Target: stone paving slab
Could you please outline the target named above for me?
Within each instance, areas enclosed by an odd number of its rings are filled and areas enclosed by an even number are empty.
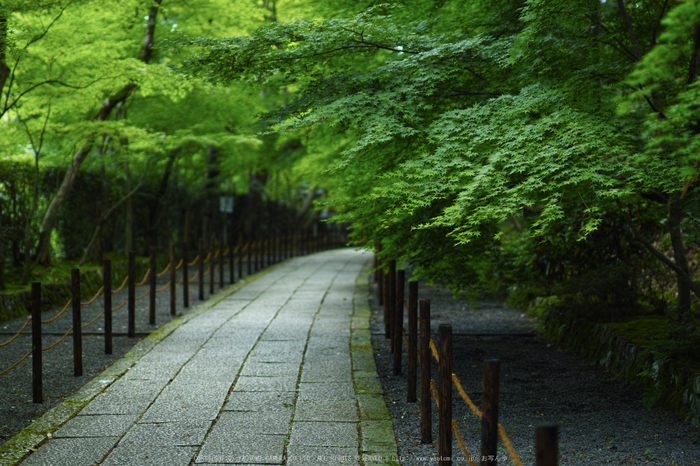
[[[293,465],[340,464],[359,465],[363,454],[374,453],[384,458],[396,457],[396,447],[393,430],[382,395],[369,342],[367,277],[370,255],[346,248],[288,260],[222,292],[142,342],[129,356],[129,363],[118,362],[106,374],[85,388],[75,402],[76,409],[59,409],[33,425],[34,453],[15,452],[7,458],[26,458],[22,464],[119,465],[282,464]],[[389,459],[375,464],[399,464]]]

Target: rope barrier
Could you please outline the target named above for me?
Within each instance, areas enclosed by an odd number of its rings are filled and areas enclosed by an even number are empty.
[[[164,286],[158,289],[156,289],[156,293],[160,292],[164,290],[170,285],[170,281],[168,281]]]
[[[166,274],[170,269],[170,264],[168,264],[164,270],[156,275],[158,278]]]
[[[439,358],[437,350],[433,341],[431,337],[429,345],[432,352],[433,356],[438,363],[439,363]]]
[[[148,289],[140,296],[135,298],[135,301],[141,300],[142,299],[148,295],[150,291],[150,289]]]
[[[198,277],[199,271],[197,271],[194,275],[194,276],[189,279],[189,281],[193,281]]]
[[[69,329],[59,340],[52,344],[44,348],[42,348],[42,352],[45,351],[46,351],[54,347],[60,343],[73,331],[73,327],[69,328]]]
[[[477,466],[473,460],[471,455],[468,451],[465,445],[458,427],[456,421],[452,418],[452,428],[454,432],[461,449],[465,457],[468,461],[471,466]]]
[[[211,256],[211,251],[205,258],[203,261],[205,263],[206,263],[210,260]]]
[[[188,263],[188,266],[194,266],[198,261],[200,257],[199,254],[192,262]]]
[[[135,284],[135,286],[140,286],[144,284],[147,280],[151,272],[151,268],[149,266],[149,268],[146,272],[146,273],[142,281],[138,283]]]
[[[503,425],[499,423],[498,426],[499,435],[515,466],[523,466],[523,465],[508,436]],[[481,418],[483,414],[476,406],[465,392],[457,375],[453,373],[452,380],[459,394],[470,409],[477,417]],[[471,466],[476,466],[473,462],[464,445],[456,423],[453,419],[453,428],[462,449]],[[432,338],[429,343],[432,354],[436,361],[439,362],[439,356],[436,347]],[[430,384],[432,393],[436,403],[439,407],[437,392],[432,378]],[[402,327],[402,334],[404,343],[408,346],[407,334],[405,328]],[[407,307],[406,302],[404,299],[404,306]],[[420,360],[420,353],[417,358]]]
[[[124,279],[121,285],[118,289],[112,291],[113,294],[118,292],[122,290],[125,286],[129,277],[128,274],[127,275]]]
[[[104,311],[101,312],[101,313],[97,315],[94,319],[87,323],[81,325],[81,328],[85,328],[97,321],[100,317],[104,315]]]
[[[498,423],[498,430],[502,440],[507,450],[516,466],[523,466],[523,465],[513,447],[508,437],[502,424]]]
[[[462,386],[459,380],[455,374],[452,374],[452,379],[458,391],[462,398],[471,410],[476,416],[480,418],[482,417],[482,413],[475,405],[472,401],[467,395]]]
[[[177,266],[174,268],[177,270],[181,268],[183,264],[184,259],[181,259]]]
[[[83,303],[84,302],[79,303],[83,306],[86,306],[92,304],[101,294],[104,288],[104,286],[100,288],[92,299],[87,302]]]
[[[70,305],[72,302],[72,297],[66,304],[62,310],[55,316],[54,317],[47,320],[42,320],[41,322],[42,324],[46,324],[51,322],[59,318],[66,310]]]
[[[15,363],[11,366],[1,372],[0,371],[0,376],[3,375],[8,372],[14,368],[27,358],[27,357],[31,355],[32,351],[31,350],[21,358]]]
[[[111,312],[113,313],[119,310],[124,307],[127,304],[128,300],[128,296],[118,307],[114,308],[113,308]]]
[[[32,319],[32,317],[29,317],[18,332],[11,338],[7,341],[3,343],[0,343],[0,347],[6,346],[16,339],[24,330]]]

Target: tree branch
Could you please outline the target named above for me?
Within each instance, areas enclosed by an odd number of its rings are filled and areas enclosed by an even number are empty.
[[[700,288],[683,269],[676,264],[654,247],[650,240],[645,237],[638,229],[630,217],[629,213],[623,211],[623,215],[626,223],[633,233],[634,237],[654,256],[676,273],[676,275],[686,282],[695,295],[700,299]],[[621,210],[623,209],[621,202],[617,199],[616,202]]]
[[[628,36],[633,48],[634,56],[638,62],[642,56],[631,19],[628,13],[625,5],[624,0],[617,0],[619,10],[624,24],[627,30]]]

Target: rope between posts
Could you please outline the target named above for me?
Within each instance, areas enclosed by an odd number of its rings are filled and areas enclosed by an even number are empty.
[[[514,463],[518,466],[523,466],[523,465],[513,447],[508,437],[502,424],[498,423],[498,430],[502,440]]]
[[[183,264],[184,259],[181,259],[177,266],[174,268],[177,270],[181,268]]]
[[[73,327],[71,326],[68,330],[59,340],[48,346],[44,348],[42,348],[42,351],[46,351],[54,347],[60,343],[73,331]]]
[[[127,304],[128,300],[128,296],[118,307],[114,308],[113,308],[111,312],[113,313],[119,310],[124,307]]]
[[[194,266],[198,261],[200,257],[199,254],[192,262],[188,263],[188,266]]]
[[[27,358],[27,357],[31,355],[32,351],[31,350],[21,358],[11,366],[1,372],[0,371],[0,376],[3,375],[8,372],[14,368]]]
[[[72,297],[66,304],[62,310],[55,316],[54,317],[44,321],[43,319],[41,322],[42,324],[46,324],[51,322],[59,318],[66,310],[70,305],[72,302]]]
[[[452,418],[452,428],[455,433],[461,448],[465,456],[468,460],[471,466],[476,466],[473,462],[469,453],[466,448],[462,439],[461,434],[456,423],[456,421]],[[433,398],[437,407],[439,408],[439,400],[437,390],[434,382],[432,378],[430,381],[430,387]]]
[[[211,252],[204,258],[203,262],[206,263],[210,260],[211,256]]]
[[[147,280],[151,272],[151,268],[149,266],[149,268],[146,272],[146,273],[142,281],[138,283],[135,284],[135,286],[140,286],[144,284]]]
[[[482,413],[475,405],[465,392],[459,380],[455,374],[452,374],[452,379],[458,391],[462,398],[471,410],[476,416],[480,418],[482,417]]]
[[[158,289],[156,289],[156,293],[160,292],[164,290],[170,285],[170,281],[168,281],[164,286]]]
[[[135,297],[135,301],[142,299],[148,295],[150,291],[150,289],[147,289],[142,295],[136,298]]]
[[[503,425],[499,423],[498,428],[499,435],[515,466],[523,466],[523,465],[508,436]],[[480,418],[484,415],[480,411],[465,392],[457,375],[453,373],[452,380],[454,384],[463,400],[474,414]],[[476,466],[472,461],[470,456],[466,450],[456,423],[453,419],[453,428],[465,456],[469,461],[471,466]],[[429,344],[434,358],[439,362],[439,356],[433,340],[431,337]],[[437,406],[439,406],[437,394],[433,380],[430,380],[431,390]],[[408,346],[406,330],[402,327],[402,334],[404,342]],[[420,353],[417,358],[420,360]]]
[[[194,275],[194,276],[189,279],[189,281],[193,281],[198,277],[199,271],[197,271]]]
[[[92,299],[87,302],[83,303],[84,302],[79,303],[83,306],[86,306],[92,304],[101,294],[104,289],[104,286],[100,288]]]
[[[456,421],[452,418],[452,428],[454,432],[461,449],[465,457],[468,461],[471,466],[478,466],[474,462],[471,455],[468,451],[465,445],[458,427]]]
[[[433,355],[437,362],[439,363],[439,356],[437,350],[433,341],[431,337],[429,345]]]
[[[94,319],[87,323],[81,325],[81,328],[85,328],[97,321],[98,319],[104,315],[104,311],[101,312],[101,313],[97,315]]]
[[[122,290],[126,284],[129,277],[129,275],[127,274],[123,281],[121,285],[118,289],[114,290],[112,290],[112,293],[116,293]]]
[[[158,278],[166,274],[170,269],[170,264],[168,264],[164,270],[156,275]]]
[[[24,330],[32,319],[32,317],[29,317],[18,332],[11,338],[7,341],[3,343],[0,343],[0,347],[6,346],[16,339]],[[2,375],[1,372],[0,375]]]

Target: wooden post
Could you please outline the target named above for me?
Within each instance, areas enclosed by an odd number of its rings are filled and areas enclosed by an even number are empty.
[[[130,251],[128,255],[128,325],[127,333],[129,338],[135,338],[135,265],[135,251]]]
[[[251,253],[252,249],[252,243],[249,238],[246,244],[246,250],[247,274],[249,277],[252,273],[252,257]]]
[[[408,320],[408,363],[407,386],[407,402],[413,402],[417,401],[416,391],[417,381],[417,320],[418,298],[418,281],[411,281],[409,285]]]
[[[157,267],[157,261],[156,257],[157,253],[157,248],[153,245],[150,249],[150,265],[151,273],[149,277],[149,286],[150,290],[149,297],[149,325],[156,325],[156,314],[157,276],[158,272]]]
[[[384,283],[385,275],[382,261],[380,264],[377,275],[378,279],[377,280],[378,301],[380,306],[384,306]]]
[[[394,375],[399,375],[403,372],[401,367],[402,359],[403,327],[404,305],[405,271],[406,270],[398,270],[397,273],[394,320],[393,341],[392,339],[394,356],[393,361],[393,371]]]
[[[41,292],[41,283],[34,282],[31,288],[31,300],[32,306],[31,310],[32,322],[32,371],[33,403],[43,403],[42,359],[42,345],[41,312],[42,301]]]
[[[439,464],[442,466],[451,466],[452,462],[452,363],[452,329],[450,325],[443,324],[439,326],[438,344],[439,346],[439,388],[438,392],[439,400],[439,442],[438,455],[440,458]]]
[[[544,425],[542,426],[537,426],[535,430],[535,466],[558,466],[558,430],[556,425]]]
[[[420,406],[421,428],[421,443],[428,444],[432,443],[431,408],[431,391],[430,387],[431,369],[430,330],[430,300],[420,300]]]
[[[382,292],[383,298],[383,306],[384,316],[385,338],[389,338],[391,333],[390,332],[390,318],[389,314],[391,306],[390,305],[390,286],[389,271],[383,271],[384,277],[382,282],[383,284],[383,288]]]
[[[233,243],[233,241],[230,241],[229,248],[230,253],[229,254],[229,272],[230,276],[229,283],[234,285],[235,281],[235,249]]]
[[[176,280],[177,273],[176,266],[177,268],[176,259],[176,246],[174,243],[170,243],[170,264],[169,268],[170,274],[170,281],[169,285],[170,297],[170,315],[176,315],[177,303],[176,293],[177,279]]]
[[[224,241],[222,238],[219,243],[219,282],[220,288],[224,288],[224,272],[225,272]]]
[[[102,218],[103,212],[103,207],[102,202],[97,201],[97,210],[96,214],[97,220],[97,225],[98,235],[96,239],[95,250],[95,256],[94,256],[97,260],[98,264],[103,262],[103,224]]]
[[[259,265],[259,269],[261,270],[265,268],[267,264],[266,263],[266,255],[268,252],[268,247],[267,249],[268,242],[268,238],[266,234],[261,241],[260,244]]]
[[[104,297],[103,301],[104,305],[104,320],[105,342],[105,354],[112,354],[112,297],[111,262],[109,259],[105,259],[103,263],[103,275]]]
[[[189,282],[188,259],[188,251],[187,242],[182,242],[182,256],[183,264],[182,268],[183,270],[182,274],[183,278],[183,307],[188,309],[189,305]]]
[[[484,361],[482,408],[483,415],[481,421],[481,466],[495,466],[497,462],[498,420],[498,409],[500,366],[500,361],[496,359],[492,359]]]
[[[215,285],[215,278],[216,262],[215,258],[216,254],[216,247],[215,240],[216,239],[212,238],[210,244],[210,254],[211,252],[210,261],[210,272],[209,277],[210,281],[209,286],[209,293],[214,295]]]
[[[242,238],[242,233],[240,236],[239,234],[238,247],[238,278],[239,280],[243,279],[243,256],[244,258],[243,252],[244,246]]]
[[[80,281],[80,269],[71,269],[72,295],[73,341],[74,363],[74,376],[82,376],[82,338],[81,315],[81,304]]]
[[[204,261],[205,257],[204,240],[200,238],[198,246],[198,254],[199,258],[198,267],[199,276],[198,289],[198,300],[203,302],[204,298]]]
[[[396,301],[396,260],[392,259],[389,263],[389,265],[388,296],[387,294],[388,300],[388,336],[385,330],[385,336],[392,339],[396,309],[395,311]],[[393,351],[393,344],[391,350]]]

